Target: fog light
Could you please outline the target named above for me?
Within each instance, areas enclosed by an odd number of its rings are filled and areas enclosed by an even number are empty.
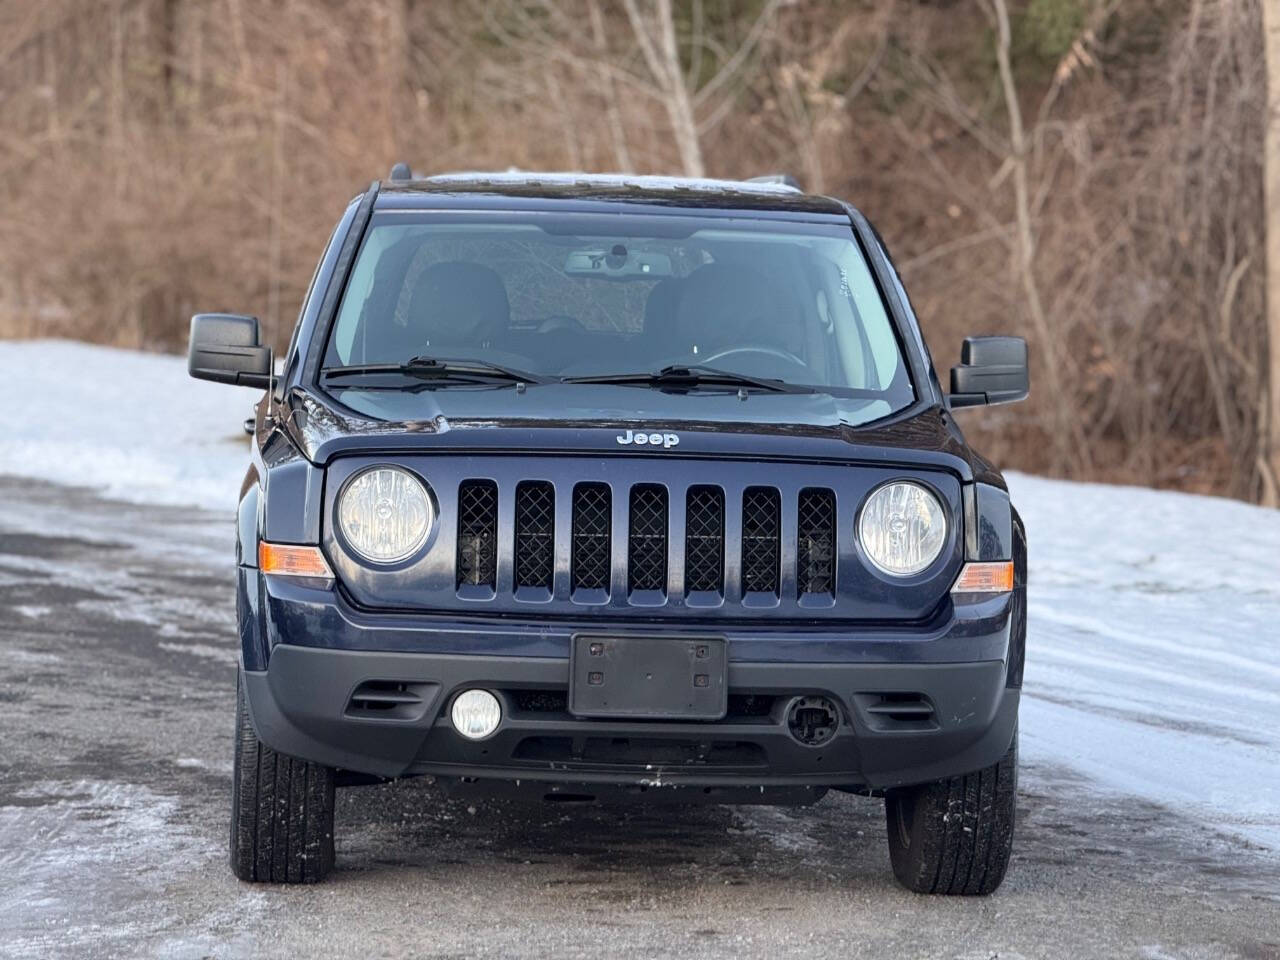
[[[501,719],[501,707],[497,698],[486,690],[472,689],[459,694],[452,703],[451,720],[457,732],[468,739],[479,740],[490,736],[497,728]]]

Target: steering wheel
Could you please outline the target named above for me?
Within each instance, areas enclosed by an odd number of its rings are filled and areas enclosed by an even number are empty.
[[[699,363],[710,366],[725,358],[738,354],[759,354],[781,359],[808,371],[808,364],[794,354],[781,348],[760,344],[747,344],[726,349],[712,355],[697,358]]]
[[[536,331],[540,334],[563,332],[567,331],[575,334],[588,333],[587,327],[577,319],[568,315],[556,314],[544,318],[539,324]]]

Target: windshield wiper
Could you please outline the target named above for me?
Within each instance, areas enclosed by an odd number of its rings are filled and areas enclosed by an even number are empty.
[[[745,387],[780,393],[809,394],[816,392],[814,388],[786,382],[778,379],[757,377],[700,365],[671,365],[654,372],[638,372],[569,377],[563,379],[565,383],[588,384],[634,384],[661,387],[687,387],[710,386]]]
[[[476,382],[499,380],[511,382],[540,384],[550,382],[551,378],[484,360],[472,359],[453,359],[419,356],[400,363],[389,363],[354,365],[324,368],[320,373],[327,379],[366,374],[394,373],[421,379],[458,380]]]

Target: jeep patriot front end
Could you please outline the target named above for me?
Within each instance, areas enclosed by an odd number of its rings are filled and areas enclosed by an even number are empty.
[[[511,174],[409,178],[401,175],[353,199],[321,258],[278,377],[253,317],[213,313],[193,317],[189,364],[193,376],[262,388],[238,519],[238,606],[241,643],[231,838],[231,867],[242,880],[317,881],[332,867],[334,786],[428,774],[448,790],[643,802],[814,803],[831,788],[885,797],[892,864],[899,881],[917,892],[988,893],[1002,881],[1012,838],[1019,697],[1025,641],[1025,535],[1000,474],[968,446],[950,411],[959,406],[1019,400],[1027,394],[1026,345],[1012,337],[969,338],[944,395],[907,297],[879,236],[852,206],[773,183]]]

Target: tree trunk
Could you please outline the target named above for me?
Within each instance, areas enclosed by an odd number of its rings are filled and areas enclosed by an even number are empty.
[[[661,57],[665,68],[666,100],[667,109],[680,155],[684,173],[691,177],[705,177],[705,168],[693,108],[679,58],[671,0],[659,0],[658,7],[661,36]]]
[[[639,48],[661,96],[662,104],[667,114],[679,155],[683,174],[690,177],[706,176],[693,103],[679,60],[678,47],[671,0],[656,0],[656,27],[651,28],[634,0],[624,0],[624,6]]]
[[[1280,0],[1261,0],[1267,73],[1264,138],[1264,198],[1266,241],[1266,320],[1268,351],[1266,404],[1260,428],[1259,468],[1263,480],[1262,501],[1271,506],[1280,506]]]
[[[598,80],[605,99],[606,115],[613,145],[616,167],[619,172],[630,173],[634,171],[621,114],[616,86],[612,72],[607,68],[606,63],[609,54],[607,38],[599,0],[591,0],[588,10],[591,22],[595,53],[598,59],[597,68]]]

